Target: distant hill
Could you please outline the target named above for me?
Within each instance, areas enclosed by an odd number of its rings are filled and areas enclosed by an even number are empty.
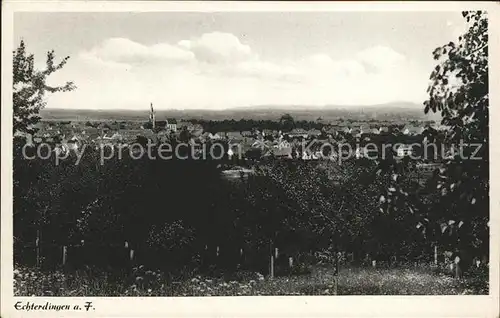
[[[364,106],[340,106],[336,105],[320,106],[307,106],[299,105],[283,106],[261,105],[220,110],[206,110],[202,109],[182,110],[156,110],[157,121],[164,118],[216,120],[231,119],[278,120],[282,114],[289,113],[296,120],[304,120],[315,121],[320,117],[325,122],[334,121],[338,119],[392,121],[427,120],[439,120],[439,114],[424,114],[422,105],[405,102]],[[46,108],[41,111],[42,120],[87,121],[147,121],[149,116],[149,109],[146,104],[143,110],[95,110],[73,109],[56,109]]]

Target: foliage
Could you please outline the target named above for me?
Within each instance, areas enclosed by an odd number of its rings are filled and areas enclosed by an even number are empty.
[[[192,119],[187,120],[194,124],[198,124],[202,126],[203,130],[214,133],[219,132],[242,132],[246,131],[251,132],[257,127],[262,130],[285,131],[289,131],[295,128],[301,128],[307,130],[315,129],[320,130],[327,127],[327,123],[314,121],[296,120],[289,114],[285,114],[276,120],[267,120],[245,119],[236,120],[232,119],[214,120]]]
[[[295,122],[293,118],[289,113],[282,115],[280,118],[280,124],[283,128],[284,131],[289,131],[295,128]]]
[[[58,63],[55,62],[55,55],[54,51],[47,52],[46,69],[42,70],[35,70],[35,64],[34,55],[27,53],[24,41],[22,39],[19,46],[13,53],[13,125],[14,133],[34,133],[33,126],[41,119],[38,115],[39,111],[45,106],[45,102],[44,98],[46,93],[64,92],[72,90],[76,88],[72,82],[68,82],[61,86],[51,86],[47,84],[48,77],[55,72],[63,68],[70,57],[65,57]]]
[[[488,20],[485,12],[463,12],[464,17],[469,23],[469,29],[459,40],[457,44],[451,42],[433,52],[436,59],[441,61],[431,76],[432,82],[429,93],[430,97],[426,105],[434,111],[440,110],[442,115],[442,124],[449,126],[449,131],[445,138],[450,143],[464,142],[463,154],[456,154],[448,161],[440,174],[440,178],[436,186],[447,203],[446,219],[435,219],[441,225],[441,231],[456,237],[459,249],[481,249],[483,253],[488,249],[489,179],[489,105],[488,82]]]
[[[189,247],[194,239],[194,234],[192,229],[185,227],[182,221],[174,221],[173,223],[169,223],[162,226],[152,225],[150,233],[147,242],[148,246],[156,248],[160,248],[165,249],[171,251],[178,251]]]
[[[397,172],[386,192],[382,206],[387,212],[402,209],[414,216],[418,222],[416,226],[429,242],[459,255],[467,268],[473,257],[482,257],[489,254],[489,145],[488,124],[489,116],[488,77],[488,52],[487,17],[484,12],[462,12],[469,25],[469,29],[456,43],[452,42],[436,49],[433,54],[438,64],[431,75],[431,83],[428,90],[430,98],[424,103],[426,111],[441,112],[443,125],[449,129],[442,131],[428,129],[424,134],[425,140],[431,143],[437,142],[449,148],[454,147],[459,149],[447,155],[441,167],[423,188],[404,185],[405,176]]]

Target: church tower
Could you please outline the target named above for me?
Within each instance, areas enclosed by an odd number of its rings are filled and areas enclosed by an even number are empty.
[[[155,129],[155,125],[156,121],[155,114],[153,107],[153,105],[151,102],[150,107],[150,120],[152,125],[152,129]]]

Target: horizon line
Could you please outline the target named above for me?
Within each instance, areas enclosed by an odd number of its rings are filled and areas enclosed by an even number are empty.
[[[263,104],[243,106],[238,106],[223,108],[216,108],[212,109],[206,108],[159,108],[155,107],[155,110],[160,111],[204,111],[217,112],[226,111],[251,110],[251,108],[269,108],[270,110],[277,109],[282,110],[286,108],[301,109],[308,109],[321,110],[327,108],[341,110],[352,108],[357,109],[364,108],[387,107],[395,109],[413,109],[417,110],[419,108],[412,108],[409,104],[413,106],[422,106],[418,103],[407,101],[397,101],[392,102],[362,105],[338,105],[334,104],[322,105],[275,105],[271,104],[269,105]],[[130,111],[134,112],[149,111],[149,106],[151,102],[145,104],[144,109],[140,108],[82,108],[60,107],[53,107],[47,106],[40,111],[51,110],[63,110],[86,111]],[[398,103],[405,104],[401,106],[397,106]]]

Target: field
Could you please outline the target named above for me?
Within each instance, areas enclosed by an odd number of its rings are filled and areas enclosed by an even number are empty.
[[[269,295],[334,295],[334,279],[332,267],[324,266],[314,266],[310,270],[299,275],[281,276],[272,279],[266,278],[259,273],[245,272],[238,272],[230,276],[212,277],[193,276],[169,283],[161,272],[145,270],[141,267],[135,269],[133,275],[123,276],[98,275],[91,270],[66,273],[61,271],[43,272],[21,267],[14,271],[14,287],[16,296],[183,296],[246,296]],[[340,270],[337,291],[337,295],[455,295],[488,294],[486,273],[472,275],[458,280],[438,270],[427,267],[383,268],[359,267],[345,267]]]
[[[165,118],[188,119],[218,120],[231,119],[277,120],[285,113],[289,113],[297,120],[316,121],[320,116],[324,122],[334,122],[341,118],[348,118],[355,121],[367,121],[371,120],[386,121],[394,123],[405,123],[412,120],[438,120],[437,114],[424,114],[422,105],[406,103],[364,106],[327,106],[323,107],[289,106],[285,107],[271,106],[262,106],[244,107],[235,109],[217,110],[197,109],[175,110],[162,110],[160,104],[155,116],[159,121]],[[149,104],[144,104],[142,110],[91,110],[46,108],[41,110],[41,117],[46,121],[128,121],[132,122],[141,121],[147,121],[149,114]]]

